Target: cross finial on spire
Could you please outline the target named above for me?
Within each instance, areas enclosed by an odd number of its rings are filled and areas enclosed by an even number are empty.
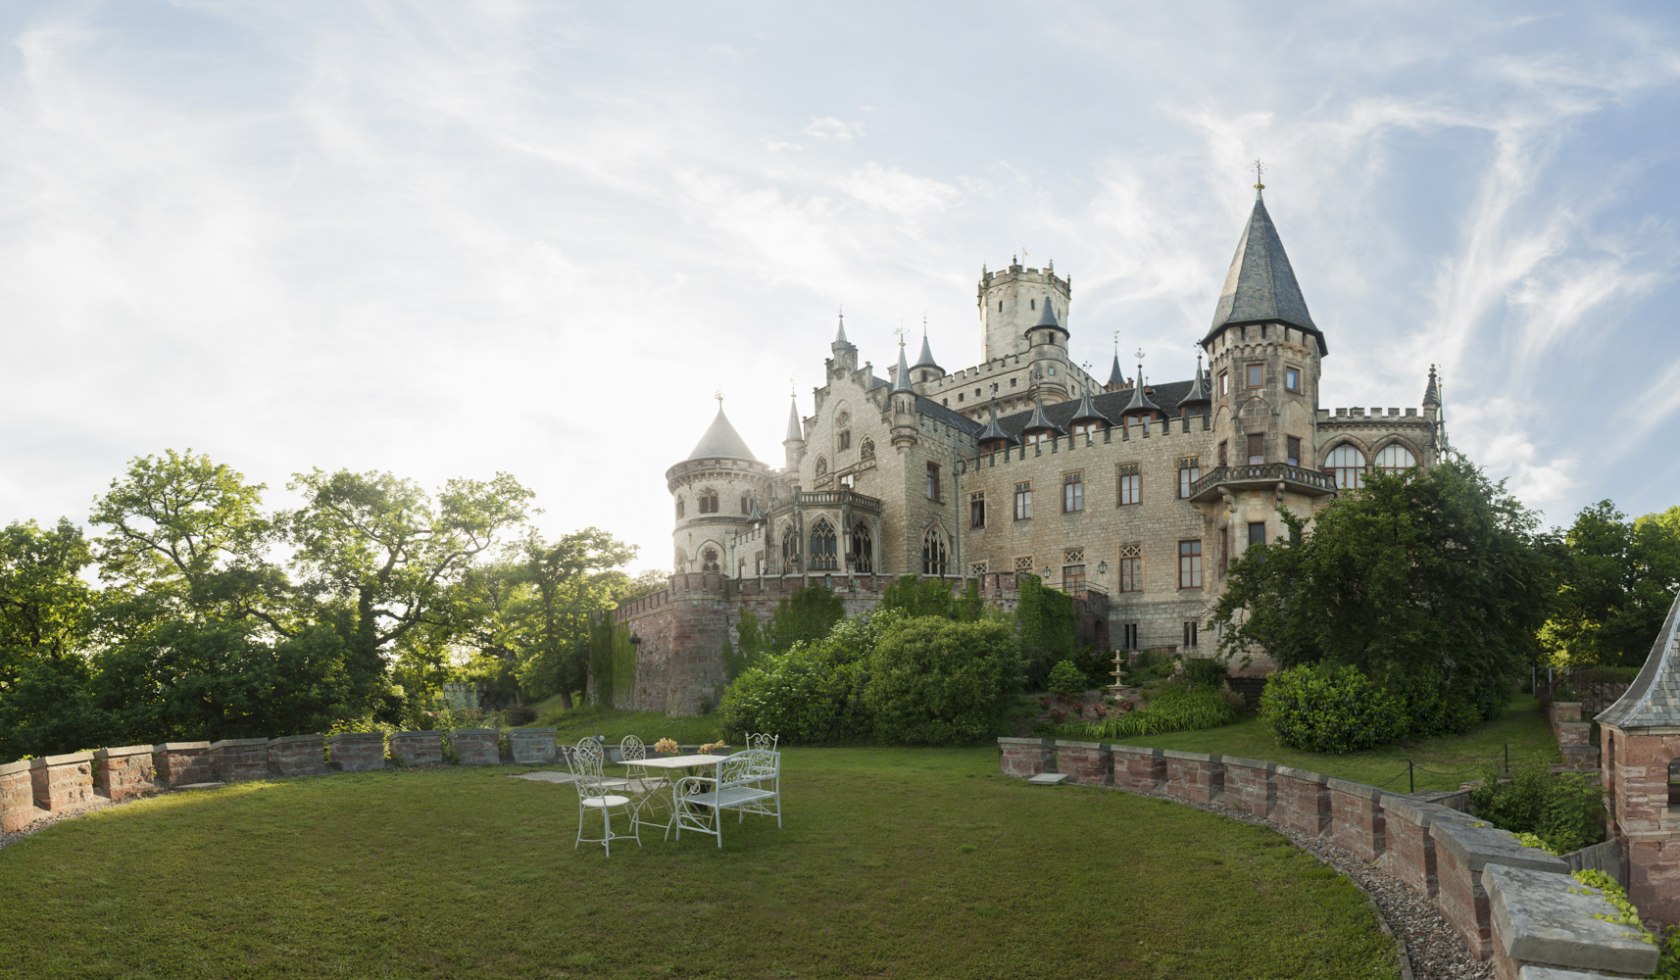
[[[795,380],[791,375],[789,379],[790,385],[790,398],[797,399],[797,388]]]
[[[1256,174],[1256,183],[1253,185],[1257,192],[1257,199],[1261,196],[1265,186],[1263,182],[1263,172],[1264,166],[1262,160],[1256,159],[1254,162],[1254,167]]]
[[[1143,349],[1140,346],[1135,353],[1140,362],[1145,356],[1145,353]]]
[[[899,340],[899,345],[902,349],[905,345],[905,338],[906,332],[901,322],[900,326],[894,331]]]
[[[1118,345],[1120,332],[1117,329],[1114,333],[1114,351],[1116,358],[1118,353]]]
[[[720,413],[722,411],[724,396],[720,388],[714,391],[714,397],[718,403]]]

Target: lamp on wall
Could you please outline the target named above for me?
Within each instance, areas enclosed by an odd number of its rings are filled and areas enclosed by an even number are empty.
[[[1051,569],[1049,565],[1045,564],[1041,571],[1040,576],[1042,580],[1048,580],[1051,574]]]
[[[1097,571],[1100,577],[1106,576],[1107,568],[1106,561],[1099,561],[1099,565]]]

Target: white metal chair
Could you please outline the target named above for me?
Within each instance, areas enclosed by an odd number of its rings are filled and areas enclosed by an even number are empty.
[[[779,735],[767,733],[749,733],[744,734],[744,748],[750,750],[759,750],[776,751]]]
[[[628,778],[625,782],[627,791],[634,797],[635,820],[639,823],[646,822],[643,817],[644,812],[663,810],[667,812],[667,819],[657,824],[670,830],[669,807],[665,791],[670,788],[670,780],[664,776],[652,774],[639,762],[647,757],[645,744],[638,736],[627,735],[620,742],[620,760],[625,766]]]
[[[579,807],[578,833],[574,850],[584,842],[601,843],[610,858],[610,841],[627,837],[633,838],[641,846],[633,798],[616,790],[603,775],[603,749],[601,743],[592,736],[579,741],[568,755],[568,763],[574,778],[573,783],[578,793]],[[618,809],[627,810],[630,816],[631,835],[614,834],[611,827],[611,812]],[[587,814],[591,811],[600,812],[603,822],[603,833],[601,837],[584,837],[584,831]]]

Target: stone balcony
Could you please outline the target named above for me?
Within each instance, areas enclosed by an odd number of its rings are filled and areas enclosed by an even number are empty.
[[[1266,463],[1219,467],[1207,473],[1193,483],[1190,489],[1189,499],[1196,502],[1207,502],[1217,499],[1222,492],[1234,490],[1274,489],[1311,496],[1324,496],[1336,493],[1333,477],[1322,472],[1284,463]]]

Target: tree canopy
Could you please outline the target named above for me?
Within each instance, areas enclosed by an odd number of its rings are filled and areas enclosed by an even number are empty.
[[[1564,668],[1596,664],[1636,666],[1643,662],[1680,585],[1680,506],[1630,520],[1607,499],[1582,509],[1562,539],[1559,580],[1553,611],[1540,632],[1541,642],[1551,667]]]
[[[1536,517],[1468,462],[1446,461],[1425,472],[1372,476],[1361,490],[1341,496],[1317,515],[1309,534],[1300,516],[1283,513],[1289,533],[1276,543],[1251,546],[1228,571],[1227,587],[1213,615],[1222,654],[1240,658],[1256,648],[1286,667],[1310,663],[1353,665],[1400,698],[1411,734],[1461,731],[1480,720],[1494,717],[1538,651],[1536,635],[1555,587],[1546,538],[1536,533]]]

